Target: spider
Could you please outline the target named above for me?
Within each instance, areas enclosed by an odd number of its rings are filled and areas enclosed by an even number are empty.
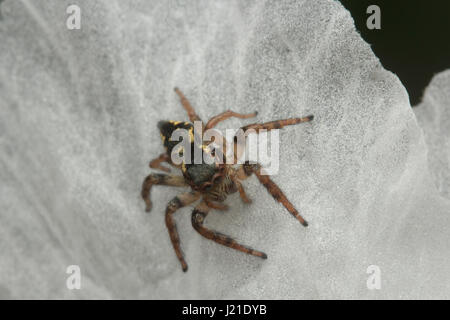
[[[169,121],[159,121],[158,125],[163,143],[166,151],[148,163],[151,168],[169,172],[169,168],[161,164],[165,162],[176,168],[181,169],[183,175],[152,173],[145,178],[142,187],[141,195],[146,204],[146,212],[150,211],[152,207],[150,192],[153,185],[161,185],[181,187],[190,186],[191,190],[175,196],[168,204],[165,211],[165,221],[174,250],[184,272],[186,272],[188,268],[180,246],[180,241],[173,215],[179,209],[193,203],[201,198],[201,200],[192,211],[191,220],[193,228],[202,236],[220,244],[263,259],[268,259],[265,253],[239,243],[231,237],[210,229],[204,226],[204,220],[211,209],[222,210],[227,210],[228,206],[222,203],[229,194],[238,192],[243,202],[252,203],[247,196],[241,182],[254,174],[276,201],[280,202],[305,228],[307,223],[280,189],[268,176],[263,173],[261,164],[246,162],[237,166],[233,164],[202,163],[198,164],[174,164],[171,159],[171,153],[175,144],[170,138],[172,133],[180,128],[193,131],[193,121],[202,121],[181,91],[176,87],[175,91],[179,98],[191,122]],[[313,120],[313,115],[301,118],[292,118],[262,123],[254,123],[241,128],[244,132],[252,128],[257,133],[263,129],[269,130],[281,128],[288,125],[293,125]],[[213,117],[205,124],[201,122],[204,130],[212,128],[222,121],[232,117],[244,119],[255,117],[258,113],[242,114],[228,110]]]

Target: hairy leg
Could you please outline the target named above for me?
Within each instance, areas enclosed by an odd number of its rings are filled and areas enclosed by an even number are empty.
[[[216,242],[220,244],[242,252],[259,257],[263,259],[267,258],[266,254],[260,251],[255,250],[251,248],[238,243],[237,241],[228,236],[207,228],[203,226],[204,220],[207,215],[209,211],[208,205],[203,201],[193,210],[191,218],[192,224],[195,230],[201,235],[206,238]]]
[[[212,128],[218,124],[218,123],[227,119],[233,117],[244,119],[254,117],[257,115],[257,112],[252,113],[248,114],[242,114],[234,112],[230,110],[228,110],[211,118],[207,123],[205,127],[205,130]]]
[[[146,204],[146,211],[148,212],[152,209],[152,204],[150,198],[150,192],[153,185],[179,186],[188,186],[183,176],[178,176],[162,174],[156,174],[152,173],[146,177],[143,183],[142,188],[141,195]]]
[[[314,118],[313,114],[302,118],[293,118],[278,120],[273,121],[264,123],[256,123],[247,125],[240,128],[234,137],[234,145],[233,143],[234,151],[234,163],[237,163],[238,158],[239,159],[246,148],[245,145],[247,133],[247,130],[254,130],[255,133],[259,133],[259,131],[265,129],[265,130],[280,129],[286,126],[291,125],[295,125],[301,123],[312,121]]]
[[[247,125],[241,128],[244,132],[249,129],[252,129],[258,132],[263,129],[269,130],[276,129],[280,129],[284,127],[285,126],[298,124],[300,123],[312,121],[315,118],[311,115],[306,117],[300,118],[294,118],[279,120],[263,123],[256,123]]]
[[[305,228],[309,224],[304,219],[299,213],[291,202],[287,198],[279,187],[270,179],[268,175],[263,174],[261,166],[258,164],[250,164],[246,163],[241,166],[238,170],[236,176],[241,180],[245,179],[254,173],[258,179],[264,186],[274,199],[282,204]]]
[[[196,113],[194,109],[182,92],[176,87],[175,86],[174,91],[177,93],[181,100],[182,105],[186,111],[191,122],[198,121],[202,121],[201,119]]]
[[[173,216],[173,213],[180,208],[188,205],[195,201],[199,198],[201,194],[197,192],[186,192],[175,197],[169,202],[166,208],[165,216],[165,220],[166,224],[173,247],[182,267],[182,269],[185,273],[187,271],[188,267],[184,259],[182,251],[180,245],[180,240],[179,236]]]

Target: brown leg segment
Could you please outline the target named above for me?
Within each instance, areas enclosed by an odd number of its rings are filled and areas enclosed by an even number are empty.
[[[175,197],[169,202],[166,208],[165,219],[166,224],[173,247],[178,258],[181,264],[183,272],[186,272],[188,268],[186,261],[184,259],[182,251],[180,245],[180,240],[179,236],[174,219],[173,218],[173,213],[180,208],[188,205],[195,201],[199,198],[201,194],[197,192],[186,192]]]
[[[251,203],[252,201],[252,200],[248,198],[242,185],[237,179],[235,179],[233,180],[236,185],[241,198],[243,202],[247,203]]]
[[[258,114],[256,112],[249,114],[242,114],[234,112],[230,110],[228,110],[211,118],[207,123],[205,127],[205,130],[212,128],[218,124],[218,123],[227,119],[233,117],[244,119],[254,117]]]
[[[254,129],[257,133],[258,131],[264,129],[268,130],[277,129],[283,128],[285,126],[298,124],[300,123],[312,121],[314,117],[311,115],[306,117],[300,118],[293,118],[281,120],[279,120],[263,123],[258,123],[250,124],[241,128],[244,132],[249,129]]]
[[[150,198],[150,192],[153,185],[179,186],[188,186],[183,176],[178,176],[162,174],[149,174],[145,179],[143,183],[142,188],[141,195],[144,200],[146,204],[146,211],[148,212],[152,209],[152,204]]]
[[[170,172],[170,169],[161,165],[162,162],[165,162],[170,163],[170,158],[168,154],[166,153],[164,153],[159,156],[159,157],[154,159],[149,163],[149,167],[154,169],[158,169],[166,172]]]
[[[212,201],[205,199],[204,200],[205,202],[208,206],[209,207],[213,209],[224,211],[229,210],[229,206],[228,205],[217,202]]]
[[[193,210],[191,218],[192,224],[195,230],[201,235],[206,238],[214,241],[220,244],[242,252],[259,257],[263,259],[267,259],[267,255],[260,251],[255,250],[251,248],[240,244],[235,240],[228,236],[215,231],[209,229],[203,226],[204,220],[210,210],[205,202],[202,202]]]
[[[250,164],[246,163],[239,168],[236,174],[238,178],[242,180],[248,178],[253,172],[257,177],[258,179],[264,186],[274,199],[282,204],[305,228],[308,224],[295,208],[293,204],[289,201],[280,188],[270,179],[268,175],[263,175],[261,171],[261,166],[258,164]]]
[[[196,113],[192,106],[182,92],[176,87],[175,86],[174,91],[177,93],[181,100],[182,105],[188,114],[188,116],[191,122],[198,121],[202,121],[201,119]]]
[[[295,208],[291,202],[287,198],[278,186],[270,179],[268,175],[262,175],[260,169],[254,172],[258,179],[265,187],[275,200],[279,202],[305,227],[309,225],[308,224]]]
[[[234,145],[233,143],[234,151],[234,162],[232,163],[237,163],[237,161],[244,151],[245,147],[246,136],[248,135],[247,130],[253,129],[257,134],[261,130],[266,129],[264,130],[280,129],[285,126],[298,124],[300,123],[312,121],[315,117],[311,115],[306,117],[300,118],[294,118],[279,120],[263,123],[258,123],[250,124],[240,128],[234,137]]]

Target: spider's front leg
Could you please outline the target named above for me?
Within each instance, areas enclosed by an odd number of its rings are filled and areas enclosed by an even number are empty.
[[[177,256],[181,264],[183,272],[186,272],[188,268],[187,264],[184,259],[182,251],[180,245],[180,240],[179,236],[174,219],[173,218],[173,213],[180,208],[186,206],[199,199],[201,195],[199,192],[190,191],[179,195],[173,198],[168,204],[166,208],[165,217],[166,225],[168,229],[170,238],[174,249]]]
[[[150,168],[157,169],[167,172],[170,172],[170,169],[166,167],[161,165],[162,162],[166,162],[172,165],[174,165],[171,161],[170,156],[166,153],[162,153],[161,155],[154,159],[150,161],[149,166]]]
[[[156,174],[152,173],[146,177],[143,183],[142,188],[141,195],[146,204],[146,210],[147,212],[151,211],[152,205],[150,197],[150,192],[153,185],[179,186],[180,187],[184,186],[188,186],[183,176],[179,176],[163,174]]]
[[[268,175],[263,174],[262,170],[261,165],[257,164],[251,164],[247,162],[245,164],[241,165],[237,173],[237,177],[242,180],[247,178],[254,173],[258,179],[264,186],[274,199],[282,204],[305,228],[308,224],[306,220],[301,216],[294,206],[287,198],[280,188],[270,179]]]
[[[238,243],[237,241],[228,236],[213,230],[211,230],[203,226],[204,220],[208,214],[210,209],[206,202],[202,201],[199,205],[196,206],[192,213],[191,220],[193,226],[196,231],[201,235],[206,238],[214,241],[220,244],[242,252],[259,257],[263,259],[267,259],[267,255],[264,253]]]
[[[183,106],[187,113],[189,118],[192,123],[195,121],[202,121],[201,119],[196,113],[194,109],[190,103],[181,91],[176,87],[175,86],[174,90],[180,98],[182,106]]]

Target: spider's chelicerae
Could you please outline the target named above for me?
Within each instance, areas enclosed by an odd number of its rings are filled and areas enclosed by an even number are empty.
[[[175,211],[200,199],[199,204],[195,206],[191,218],[194,229],[201,235],[222,245],[265,259],[267,255],[262,252],[241,244],[228,236],[205,227],[203,224],[206,217],[211,209],[227,210],[228,206],[222,203],[230,193],[239,192],[241,199],[246,203],[252,202],[246,195],[241,181],[254,174],[276,201],[280,202],[302,225],[307,226],[307,222],[302,217],[280,189],[268,176],[263,173],[260,165],[247,162],[241,165],[213,163],[188,164],[184,163],[178,165],[174,164],[171,159],[172,149],[179,143],[170,139],[173,132],[178,129],[193,130],[193,122],[201,120],[180,90],[175,87],[175,92],[179,95],[182,105],[187,112],[191,122],[169,121],[160,121],[158,125],[166,151],[150,162],[150,168],[159,169],[166,172],[171,171],[161,163],[166,162],[175,167],[181,169],[183,175],[159,174],[153,173],[147,176],[143,182],[141,195],[146,204],[146,212],[150,211],[152,207],[150,196],[151,186],[156,185],[176,186],[181,187],[190,186],[192,190],[178,195],[171,200],[166,207],[165,220],[173,247],[182,267],[183,271],[187,271],[188,267],[180,247],[180,240],[173,216]],[[285,126],[311,121],[314,116],[309,116],[301,118],[293,118],[262,123],[255,123],[240,128],[244,131],[252,129],[257,133],[263,129],[269,130],[281,128]],[[243,119],[255,117],[257,113],[241,114],[228,110],[210,119],[206,124],[202,123],[203,131],[212,128],[220,122],[229,118],[234,117]],[[211,142],[202,142],[206,146]],[[194,142],[192,137],[191,142],[193,147]]]

